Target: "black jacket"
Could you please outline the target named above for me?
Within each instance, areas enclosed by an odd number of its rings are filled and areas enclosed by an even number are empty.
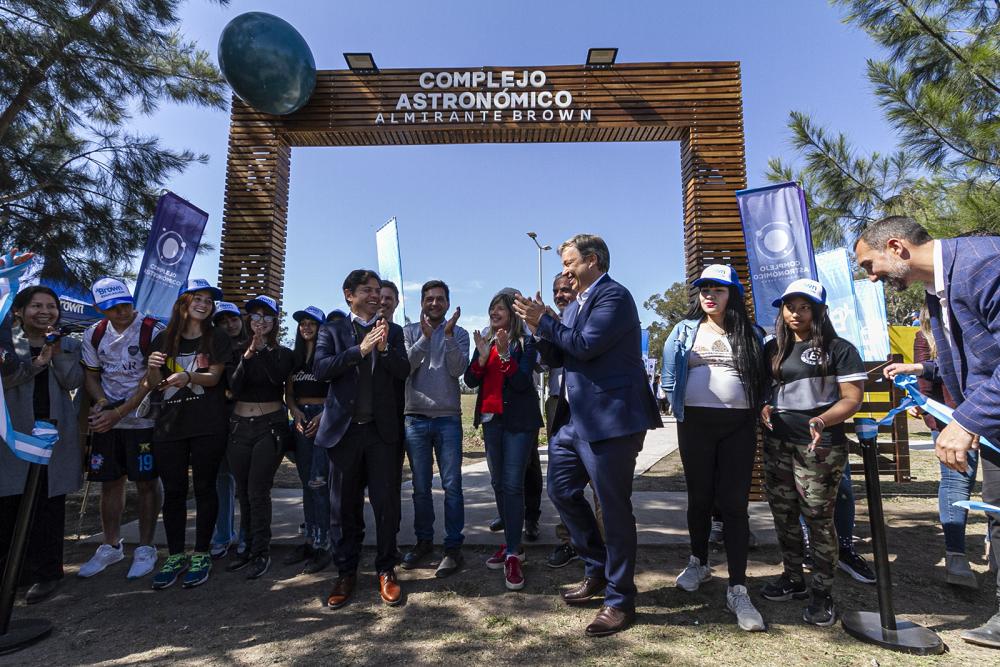
[[[505,377],[502,390],[503,404],[503,425],[506,430],[514,432],[522,432],[540,429],[543,425],[537,388],[534,384],[533,372],[537,366],[538,354],[532,337],[528,336],[524,340],[524,347],[516,343],[511,344],[511,360],[517,364],[517,370],[509,377]],[[464,377],[465,384],[471,388],[480,388],[481,380],[472,370],[474,365],[478,364],[479,354],[476,349]],[[477,428],[481,422],[481,412],[482,396],[480,391],[477,395],[474,424]]]

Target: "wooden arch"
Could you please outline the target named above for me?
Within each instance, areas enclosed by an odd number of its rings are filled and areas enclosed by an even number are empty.
[[[738,62],[619,63],[608,69],[591,69],[581,65],[522,68],[393,69],[365,75],[346,70],[318,72],[317,88],[308,104],[292,115],[274,116],[257,112],[238,99],[233,99],[227,163],[219,285],[229,300],[242,304],[250,295],[263,294],[282,299],[291,151],[296,146],[359,146],[496,143],[681,141],[686,276],[692,280],[707,263],[730,263],[745,277],[748,263],[734,191],[746,188],[745,156],[740,67]]]

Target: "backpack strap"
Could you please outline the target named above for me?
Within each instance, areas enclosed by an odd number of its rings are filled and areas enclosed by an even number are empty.
[[[148,356],[153,334],[158,321],[155,317],[148,316],[143,319],[140,330],[139,341],[139,346],[144,356]]]
[[[106,333],[107,328],[109,324],[109,319],[103,318],[97,325],[92,333],[91,342],[96,354],[99,348],[99,345]]]

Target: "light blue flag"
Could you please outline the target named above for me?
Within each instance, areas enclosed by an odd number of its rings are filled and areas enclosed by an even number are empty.
[[[401,326],[406,323],[402,276],[401,259],[396,218],[394,217],[376,231],[376,245],[379,277],[385,280],[389,280],[396,284],[399,291],[400,302],[394,314],[393,321]]]
[[[855,280],[854,289],[862,345],[859,349],[865,361],[885,361],[891,352],[883,284],[880,282],[876,283],[866,280]]]
[[[819,282],[827,289],[827,302],[830,320],[839,336],[849,341],[860,351],[862,347],[862,339],[858,320],[853,277],[849,258],[846,249],[841,248],[817,254],[815,258]]]
[[[52,448],[58,439],[56,428],[50,423],[39,421],[35,422],[32,434],[23,434],[15,430],[5,401],[2,384],[0,386],[0,437],[16,457],[31,463],[47,465],[51,457]],[[4,258],[3,268],[0,268],[0,322],[4,321],[12,305],[13,300],[19,289],[19,278],[28,268],[28,264],[14,265],[13,255],[9,252]]]

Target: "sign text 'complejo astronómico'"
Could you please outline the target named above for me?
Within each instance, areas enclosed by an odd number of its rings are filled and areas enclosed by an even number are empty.
[[[393,112],[376,114],[375,124],[473,123],[486,122],[591,121],[592,109],[573,109],[573,96],[569,90],[546,90],[547,74],[540,70],[507,70],[499,71],[466,71],[422,72],[418,79],[420,91],[400,94]]]

